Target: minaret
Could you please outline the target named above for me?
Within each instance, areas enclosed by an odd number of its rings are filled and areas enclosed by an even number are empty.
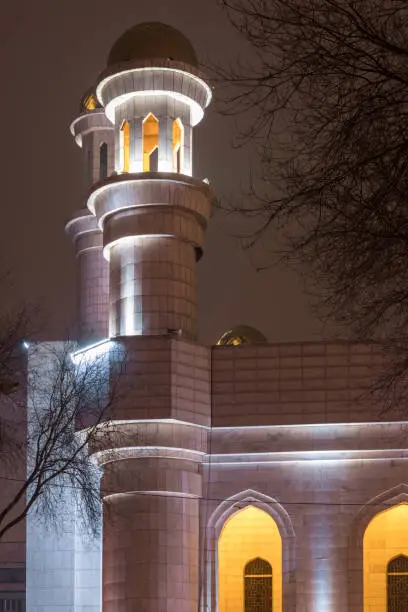
[[[211,99],[211,90],[200,71],[193,47],[179,31],[159,23],[143,23],[130,29],[112,46],[106,68],[97,80],[90,108],[85,108],[71,128],[78,142],[83,147],[91,181],[86,213],[77,214],[67,227],[83,262],[80,278],[85,327],[93,328],[85,313],[98,312],[98,304],[106,304],[104,291],[108,284],[108,337],[126,348],[124,381],[130,385],[116,398],[111,420],[118,438],[117,444],[102,444],[94,456],[104,468],[101,494],[105,502],[103,548],[103,612],[197,612],[199,605],[199,507],[202,483],[202,465],[210,416],[210,351],[196,344],[196,263],[202,254],[204,234],[210,214],[212,195],[207,183],[193,176],[193,128],[200,122]],[[90,277],[98,279],[88,294]],[[105,280],[105,263],[109,269],[109,284]],[[102,316],[97,335],[103,329]]]
[[[211,98],[211,91],[198,70],[195,52],[185,37],[170,27],[159,24],[143,24],[126,32],[114,45],[109,55],[107,67],[98,80],[96,94],[88,94],[83,105],[83,112],[70,128],[83,149],[91,188],[87,206],[97,222],[92,240],[97,241],[97,226],[101,232],[104,258],[109,262],[109,336],[131,336],[143,334],[165,334],[172,330],[189,339],[196,338],[196,309],[195,266],[202,253],[204,232],[210,213],[210,191],[206,183],[193,177],[192,143],[193,129],[200,121]],[[88,278],[95,265],[83,264],[80,293],[85,303],[80,312],[94,312],[96,308],[103,309],[103,299],[95,286],[89,287]],[[88,233],[91,222],[87,215],[74,218],[67,226],[75,241],[80,259],[83,234]],[[82,324],[88,329],[89,324],[84,313]]]
[[[88,209],[84,208],[76,213],[66,226],[66,232],[72,239],[75,247],[78,263],[77,303],[78,337],[80,341],[94,341],[106,338],[108,333],[109,267],[102,254],[103,248],[102,232],[94,216]],[[114,129],[93,92],[89,90],[81,101],[79,116],[71,123],[71,132],[77,144],[82,148],[87,184],[89,189],[112,174],[114,166]]]

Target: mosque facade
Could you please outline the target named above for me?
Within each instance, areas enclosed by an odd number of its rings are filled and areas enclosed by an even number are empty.
[[[70,129],[81,150],[89,184],[86,204],[65,226],[77,253],[79,354],[91,359],[95,351],[109,353],[118,345],[126,352],[123,378],[128,388],[110,415],[120,435],[117,447],[99,448],[94,457],[101,470],[101,536],[85,539],[68,495],[61,510],[61,529],[56,535],[30,518],[27,525],[27,612],[363,612],[408,612],[408,522],[407,423],[402,412],[381,413],[375,398],[365,392],[382,357],[378,346],[342,343],[270,343],[256,330],[243,326],[228,331],[214,347],[196,344],[196,266],[204,251],[204,237],[214,197],[208,182],[194,175],[193,154],[194,128],[202,119],[214,93],[189,41],[177,30],[155,22],[132,27],[113,45],[103,72],[81,102],[80,112]]]

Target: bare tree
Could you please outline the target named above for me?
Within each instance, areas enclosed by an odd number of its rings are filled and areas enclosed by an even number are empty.
[[[7,384],[0,395],[0,423],[3,433],[0,443],[0,476],[3,491],[8,492],[5,483],[10,482],[9,495],[3,495],[0,505],[0,539],[31,512],[36,511],[48,522],[58,521],[65,490],[70,489],[72,498],[82,510],[84,523],[91,530],[98,529],[100,514],[100,499],[98,469],[89,456],[96,446],[109,448],[113,430],[108,417],[115,393],[117,379],[120,372],[120,358],[116,357],[116,372],[112,374],[112,360],[105,355],[90,356],[85,352],[73,357],[75,346],[71,343],[40,343],[29,348],[28,369],[18,370],[14,363],[20,344],[20,333],[14,333],[13,328],[1,334],[0,354],[5,355],[4,370],[6,374],[4,380],[14,380],[14,385]],[[14,327],[20,329],[17,322]]]
[[[360,340],[383,339],[402,356],[402,372],[408,368],[408,5],[407,0],[219,0],[232,22],[249,44],[251,59],[217,71],[224,102],[223,112],[244,114],[246,126],[240,137],[257,141],[261,152],[262,182],[251,189],[243,212],[259,216],[259,224],[246,243],[251,246],[273,226],[286,234],[289,252],[308,262],[323,288],[322,295],[330,314],[345,322]]]

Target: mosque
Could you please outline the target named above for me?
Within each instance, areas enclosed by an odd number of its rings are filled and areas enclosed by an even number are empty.
[[[161,23],[142,23],[126,31],[112,46],[105,69],[83,98],[70,130],[82,153],[89,184],[85,205],[67,224],[66,231],[74,245],[78,271],[78,334],[81,354],[109,351],[115,342],[126,348],[126,375],[130,391],[115,407],[114,423],[126,436],[126,446],[100,450],[98,460],[102,467],[101,498],[109,505],[110,519],[101,518],[101,538],[85,542],[68,502],[61,513],[62,534],[50,534],[29,519],[27,526],[27,612],[335,612],[408,612],[408,423],[397,409],[382,415],[374,398],[364,393],[382,357],[377,346],[339,342],[270,344],[259,331],[243,326],[227,331],[211,349],[196,343],[196,267],[203,254],[205,233],[214,196],[207,181],[195,175],[193,160],[194,127],[201,122],[214,94],[190,43],[181,32]]]

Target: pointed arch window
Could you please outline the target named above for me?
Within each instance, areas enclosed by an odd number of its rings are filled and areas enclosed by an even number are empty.
[[[99,168],[100,180],[102,180],[107,177],[108,171],[108,147],[106,142],[103,142],[100,146],[100,164]]]
[[[245,565],[244,572],[244,612],[272,612],[272,567],[269,562],[258,557],[252,560]]]
[[[158,171],[159,124],[158,120],[151,112],[143,121],[142,137],[143,143],[143,171],[148,172]]]
[[[121,125],[120,132],[120,142],[121,164],[121,168],[122,172],[129,172],[130,168],[130,125],[128,121],[124,120]]]
[[[387,612],[406,612],[408,609],[408,556],[400,555],[390,561],[387,566]]]
[[[184,126],[179,118],[173,122],[172,131],[172,142],[173,164],[173,172],[182,173],[182,166],[183,168],[182,160],[184,140]]]

